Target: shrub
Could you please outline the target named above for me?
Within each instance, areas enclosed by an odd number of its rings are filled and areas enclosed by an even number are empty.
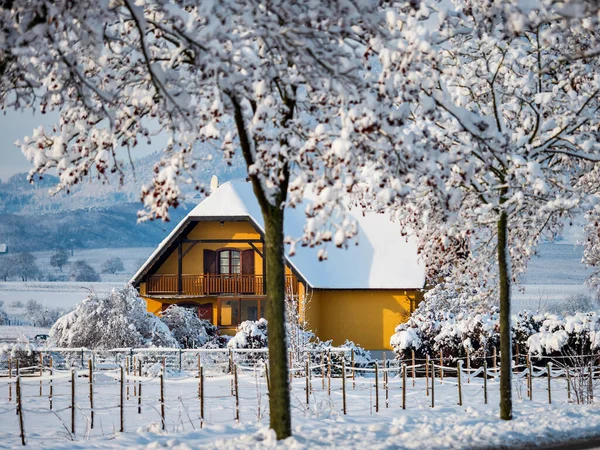
[[[223,346],[222,340],[219,336],[217,327],[208,321],[200,319],[195,311],[189,308],[172,305],[165,310],[161,316],[161,320],[169,329],[181,348],[218,348]]]
[[[122,289],[113,291],[104,297],[100,297],[93,293],[76,306],[74,311],[60,318],[54,325],[50,331],[51,344],[58,347],[83,347],[91,349],[105,349],[129,347],[180,347],[165,324],[156,316],[147,312],[145,301],[140,297],[134,288],[129,285]]]
[[[228,348],[249,349],[257,349],[266,348],[268,345],[268,337],[267,322],[263,317],[257,321],[252,321],[250,320],[242,322],[237,328],[235,336],[228,342],[227,346]]]

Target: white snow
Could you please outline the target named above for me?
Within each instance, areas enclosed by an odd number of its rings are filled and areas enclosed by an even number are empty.
[[[547,404],[547,379],[534,377],[533,401],[523,398],[525,378],[515,377],[514,413],[514,421],[498,420],[498,380],[493,378],[488,381],[489,405],[484,405],[481,378],[473,378],[469,384],[463,376],[463,406],[458,405],[456,379],[446,376],[443,383],[436,379],[434,408],[430,407],[431,397],[425,395],[425,380],[417,377],[415,387],[408,377],[406,410],[401,409],[401,380],[391,374],[389,404],[386,409],[383,385],[380,379],[380,411],[375,413],[373,375],[357,376],[356,389],[352,389],[351,379],[347,383],[347,415],[342,414],[341,379],[332,379],[330,397],[317,375],[312,380],[313,391],[307,408],[304,393],[305,378],[301,376],[294,378],[292,391],[293,437],[277,442],[268,427],[268,404],[264,377],[256,378],[251,370],[240,370],[240,423],[235,422],[235,399],[231,394],[231,376],[214,374],[206,377],[205,426],[199,429],[198,381],[191,372],[186,378],[167,377],[165,388],[167,431],[161,431],[158,378],[130,377],[128,392],[131,398],[125,401],[125,433],[119,433],[119,371],[109,370],[95,376],[95,428],[89,429],[88,379],[85,370],[77,380],[76,434],[73,441],[70,435],[70,392],[69,373],[56,371],[53,385],[55,414],[48,411],[48,377],[43,377],[43,396],[39,396],[39,378],[23,378],[24,420],[28,446],[32,448],[61,449],[151,449],[168,448],[186,450],[194,448],[227,449],[291,448],[296,449],[327,448],[352,449],[427,449],[542,446],[562,440],[595,436],[600,426],[600,406],[568,404],[564,379],[552,379],[552,405]],[[0,448],[20,448],[18,417],[14,412],[14,377],[12,403],[8,402],[7,378],[0,380],[0,434]],[[137,398],[133,396],[133,381],[143,381],[142,414],[137,414]]]
[[[361,210],[350,210],[350,214],[358,223],[358,245],[351,245],[346,249],[331,245],[326,248],[327,259],[319,262],[319,248],[296,246],[294,256],[287,258],[288,262],[304,277],[311,287],[327,289],[414,289],[423,287],[425,279],[424,264],[418,259],[416,241],[401,236],[398,227],[385,215],[368,212],[363,215]],[[224,184],[192,210],[186,218],[192,219],[196,218],[249,217],[260,230],[264,232],[264,223],[259,205],[254,195],[251,183],[243,181],[231,181]],[[285,213],[285,235],[294,238],[301,236],[306,219],[304,208],[312,200],[305,197],[304,204],[292,209],[288,208]],[[182,221],[155,251],[133,278],[137,279],[156,254],[180,231],[186,221]]]

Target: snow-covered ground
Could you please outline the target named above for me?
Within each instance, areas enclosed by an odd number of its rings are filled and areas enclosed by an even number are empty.
[[[37,335],[46,335],[49,333],[49,329],[45,328],[30,326],[22,326],[0,325],[0,342],[5,341],[9,341],[16,340],[20,338],[32,339]]]
[[[481,378],[473,378],[469,384],[463,376],[463,405],[459,407],[456,379],[446,377],[442,385],[437,378],[435,388],[435,407],[431,409],[431,396],[426,396],[425,378],[418,378],[414,387],[409,376],[407,384],[406,410],[402,409],[401,378],[390,377],[389,403],[386,408],[385,391],[381,379],[379,385],[379,413],[375,409],[374,377],[358,378],[355,390],[347,380],[347,415],[342,414],[341,379],[332,379],[330,397],[318,376],[311,380],[312,392],[307,406],[305,398],[305,377],[294,378],[292,394],[293,437],[278,443],[269,429],[268,403],[265,380],[248,371],[239,375],[239,424],[235,421],[236,408],[229,375],[214,375],[205,379],[205,427],[200,430],[198,380],[191,375],[185,378],[167,378],[165,385],[166,415],[166,431],[161,430],[158,378],[144,379],[140,414],[138,414],[138,396],[134,396],[133,381],[128,386],[129,399],[125,401],[125,432],[120,434],[118,372],[114,371],[96,375],[94,391],[95,429],[90,428],[89,385],[83,371],[77,381],[75,436],[71,434],[70,390],[69,373],[64,373],[54,380],[53,412],[49,412],[48,379],[43,380],[42,396],[39,395],[40,383],[36,377],[23,380],[24,420],[28,446],[47,449],[118,448],[155,449],[161,448],[188,449],[195,448],[236,449],[283,448],[305,449],[322,447],[346,449],[435,448],[480,448],[502,446],[541,445],[562,440],[595,436],[600,428],[600,405],[579,405],[567,402],[565,379],[552,379],[552,405],[548,404],[546,378],[534,378],[533,402],[525,398],[524,378],[515,379],[515,421],[498,420],[498,382],[492,379],[488,381],[489,403],[485,406]],[[0,378],[0,448],[20,448],[18,417],[15,413],[13,384],[12,402],[8,402],[8,379]]]

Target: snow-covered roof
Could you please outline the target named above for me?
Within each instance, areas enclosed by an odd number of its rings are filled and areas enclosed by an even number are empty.
[[[347,249],[337,248],[333,245],[327,245],[327,260],[318,261],[318,248],[296,246],[296,255],[287,258],[287,262],[298,272],[312,288],[321,289],[418,289],[423,287],[425,282],[425,265],[418,257],[416,242],[411,238],[407,239],[401,236],[397,224],[390,221],[387,215],[374,213],[350,210],[350,214],[358,221],[358,245],[351,244]],[[148,267],[181,231],[191,221],[198,220],[236,218],[248,218],[264,233],[264,224],[261,212],[250,182],[236,180],[225,183],[193,209],[188,215],[159,246],[133,278],[132,282],[138,282]],[[306,217],[303,208],[286,209],[284,227],[285,235],[293,237],[301,236]]]

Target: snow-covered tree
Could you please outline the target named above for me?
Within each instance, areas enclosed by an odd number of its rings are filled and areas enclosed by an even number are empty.
[[[72,263],[71,268],[71,272],[70,276],[73,281],[84,282],[96,282],[100,281],[100,277],[93,267],[89,265],[86,261],[82,260],[77,260]]]
[[[211,347],[219,341],[218,330],[210,321],[200,319],[195,311],[189,308],[181,307],[174,305],[170,305],[161,315],[161,320],[169,329],[181,348],[200,348],[209,344]]]
[[[119,290],[115,290],[104,296],[99,296],[93,293],[77,305],[76,309],[58,320],[50,330],[50,337],[52,344],[58,347],[83,347],[91,349],[105,349],[129,347],[133,348],[150,347],[180,347],[168,328],[157,316],[147,312],[145,302],[134,288],[129,285]]]
[[[101,273],[109,273],[114,274],[117,272],[121,272],[125,270],[121,258],[117,257],[112,257],[103,262],[101,269]]]
[[[58,267],[61,273],[63,268],[68,263],[69,259],[69,254],[66,249],[61,249],[52,254],[50,261],[50,265],[54,267]]]
[[[489,299],[499,299],[502,362],[500,415],[503,420],[512,418],[511,372],[510,291],[541,239],[551,239],[560,232],[564,222],[586,205],[590,190],[585,183],[600,159],[599,125],[600,121],[600,54],[586,54],[599,42],[598,9],[594,3],[576,0],[556,3],[544,0],[533,2],[506,1],[492,3],[476,0],[456,0],[450,3],[421,2],[421,9],[427,9],[431,16],[419,35],[421,42],[412,55],[415,70],[396,73],[404,86],[400,91],[408,112],[406,116],[423,130],[420,136],[428,142],[430,151],[416,154],[411,175],[394,177],[395,166],[391,167],[390,178],[403,188],[413,186],[406,197],[396,190],[385,199],[372,194],[368,203],[378,209],[388,208],[391,202],[404,233],[416,235],[432,276],[447,275],[469,287],[490,293]]]
[[[27,281],[33,278],[39,277],[41,273],[36,260],[35,256],[30,253],[25,252],[14,255],[9,260],[12,265],[12,273],[20,277],[22,281]]]
[[[271,327],[269,344],[271,426],[280,440],[291,434],[284,317],[284,204],[296,205],[310,181],[317,197],[306,213],[310,216],[301,245],[315,245],[333,240],[340,247],[357,233],[355,222],[343,219],[342,197],[354,188],[368,159],[371,169],[393,164],[405,171],[406,150],[421,147],[419,126],[404,130],[407,109],[390,103],[387,86],[399,86],[392,70],[411,70],[414,43],[420,42],[412,33],[418,2],[398,2],[393,10],[372,1],[240,1],[200,2],[189,0],[120,0],[107,3],[34,0],[4,4],[0,12],[0,103],[5,108],[38,108],[42,111],[60,111],[59,123],[49,129],[39,128],[22,142],[22,150],[34,165],[29,177],[56,169],[59,177],[58,190],[65,190],[89,177],[107,180],[112,172],[123,179],[124,149],[128,151],[162,131],[171,135],[162,160],[156,167],[153,183],[143,187],[142,198],[147,208],[142,218],[168,218],[168,208],[180,204],[179,180],[194,183],[190,170],[204,160],[196,144],[204,141],[221,148],[228,159],[240,148],[265,222],[268,318]],[[372,69],[378,58],[385,62],[381,71]],[[374,181],[373,188],[387,184]],[[327,225],[331,218],[340,220]]]

